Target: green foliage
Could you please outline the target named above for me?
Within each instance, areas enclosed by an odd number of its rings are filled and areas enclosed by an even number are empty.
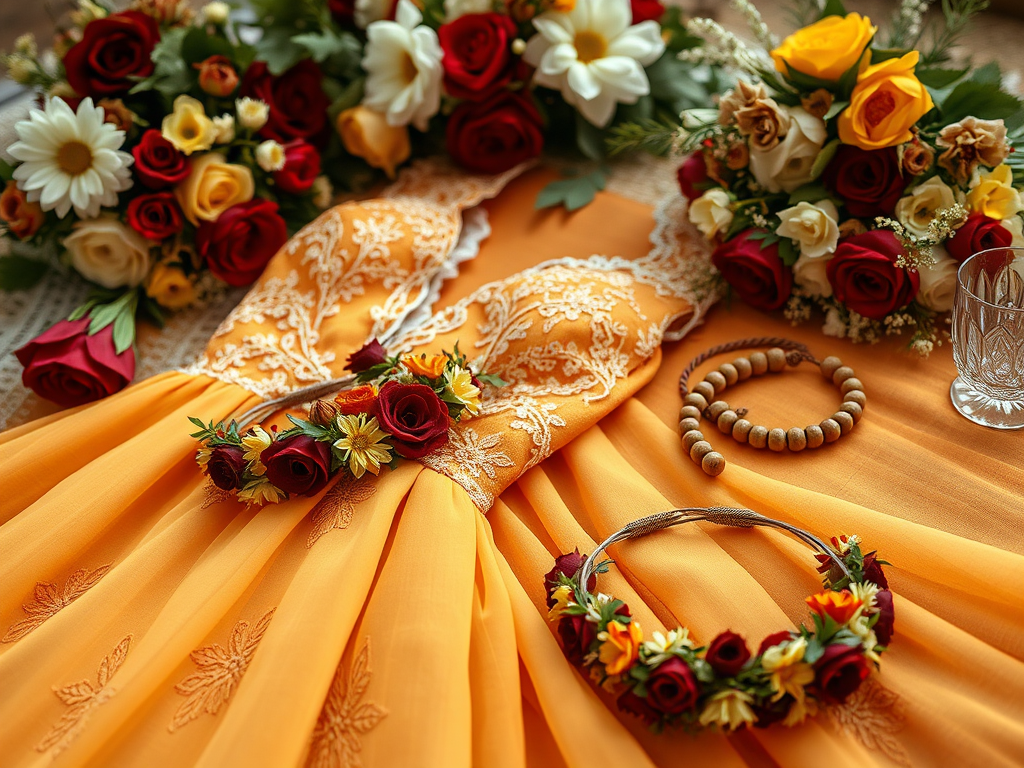
[[[674,54],[667,52],[646,69],[650,85],[650,96],[659,102],[663,102],[670,111],[676,114],[690,108],[707,106],[712,99],[704,86],[691,77],[692,66],[679,60]]]
[[[13,180],[13,175],[14,167],[9,164],[0,158],[0,179],[4,182]]]
[[[838,150],[840,143],[840,139],[833,139],[824,146],[819,152],[815,159],[811,169],[811,179],[812,181],[820,177],[829,163],[833,158]]]
[[[663,156],[671,150],[679,129],[677,122],[667,117],[661,117],[621,123],[610,128],[606,141],[606,148],[610,156],[639,151],[644,151],[656,156]]]
[[[996,89],[991,84],[968,80],[957,85],[940,106],[943,124],[948,124],[956,122],[968,116],[972,116],[983,119],[996,119],[1009,117],[1021,109],[1021,102],[1015,97]]]
[[[226,38],[218,34],[207,34],[204,28],[194,27],[188,30],[181,42],[180,53],[181,57],[187,65],[197,64],[212,56],[218,55],[233,59],[234,47]]]
[[[207,425],[196,417],[188,417],[189,421],[200,430],[189,436],[199,440],[212,448],[224,445],[241,446],[241,439],[237,423],[233,420],[226,428],[223,422],[215,423],[211,420]]]
[[[135,288],[126,291],[109,303],[96,303],[80,316],[88,315],[91,319],[88,329],[88,335],[94,335],[109,325],[113,325],[112,334],[115,348],[115,352],[119,354],[131,347],[134,342],[136,330],[135,315],[138,306],[139,292]],[[73,313],[72,319],[76,319]]]
[[[605,134],[604,130],[595,126],[577,112],[575,118],[577,146],[584,156],[592,160],[602,160],[605,156]]]
[[[498,387],[502,387],[507,386],[508,382],[504,381],[501,377],[496,374],[484,373],[475,374],[477,380],[486,385]]]
[[[18,255],[9,255],[0,258],[0,290],[7,291],[16,291],[29,289],[37,284],[48,271],[49,266],[45,261]]]
[[[129,92],[134,94],[155,90],[169,99],[186,92],[192,87],[196,77],[195,71],[187,65],[182,53],[183,43],[189,31],[186,27],[164,30],[160,40],[153,49],[152,58],[154,65],[153,74],[137,83]]]
[[[969,69],[947,69],[938,67],[924,68],[916,68],[915,74],[920,82],[930,89],[940,89],[948,87],[968,73]]]
[[[266,30],[263,36],[256,46],[257,57],[266,62],[269,70],[274,75],[280,75],[302,60],[307,55],[307,49],[302,45],[294,41],[290,29],[272,28]]]
[[[819,18],[824,18],[830,16],[844,16],[848,14],[842,0],[826,0]]]
[[[945,63],[951,59],[951,50],[961,42],[971,23],[973,16],[987,8],[990,0],[942,0],[941,7],[944,21],[932,29],[930,48],[922,51],[920,66],[926,68]]]
[[[550,183],[539,193],[534,206],[538,210],[562,205],[569,211],[574,211],[587,205],[595,198],[597,192],[605,189],[607,177],[607,169],[600,168],[588,174],[568,178]]]
[[[336,59],[335,64],[338,68],[352,72],[358,68],[362,53],[362,46],[355,36],[347,32],[337,33],[329,28],[324,28],[320,32],[300,34],[291,38],[292,42],[304,48],[317,63],[322,63],[330,59]]]

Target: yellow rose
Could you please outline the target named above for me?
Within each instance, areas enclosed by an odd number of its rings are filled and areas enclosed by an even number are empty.
[[[838,81],[844,73],[857,64],[877,30],[868,17],[862,17],[856,13],[851,13],[844,17],[829,16],[796,32],[785,39],[771,54],[780,73],[788,74],[786,64],[793,70],[823,80]]]
[[[1020,193],[1013,186],[1013,174],[1009,165],[1003,164],[987,172],[979,172],[971,182],[971,189],[967,196],[967,205],[972,213],[980,213],[988,217],[1001,221],[1010,219],[1024,208]]]
[[[396,167],[407,160],[411,153],[408,129],[406,126],[392,126],[388,124],[384,115],[361,105],[339,113],[336,124],[337,130],[348,152],[353,155],[362,158],[372,167],[383,169],[390,178],[394,178]]]
[[[195,300],[195,290],[193,284],[180,268],[159,262],[152,271],[146,283],[146,294],[162,306],[169,309],[178,309],[186,307]]]
[[[863,69],[853,90],[849,106],[840,115],[838,125],[840,141],[867,150],[880,149],[901,144],[913,139],[911,127],[934,106],[930,94],[915,76],[914,70],[919,58],[918,51],[912,51],[902,57],[881,62]]]
[[[193,224],[198,226],[200,221],[216,221],[224,211],[233,206],[251,200],[254,194],[254,182],[251,170],[245,166],[227,163],[221,153],[212,152],[201,156],[192,162],[192,169],[188,178],[175,189],[175,195],[186,217]]]
[[[424,354],[418,355],[407,354],[402,356],[402,363],[413,375],[423,376],[430,379],[436,379],[443,375],[448,358],[443,355],[429,355]]]
[[[180,95],[175,99],[172,113],[165,117],[162,124],[162,136],[177,149],[186,155],[190,155],[195,152],[208,150],[212,147],[218,134],[218,129],[212,120],[206,115],[202,103],[188,95]]]

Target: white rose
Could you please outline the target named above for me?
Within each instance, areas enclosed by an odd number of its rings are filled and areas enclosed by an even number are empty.
[[[1002,226],[1010,232],[1012,236],[1011,246],[1016,247],[1020,247],[1024,246],[1024,221],[1016,215],[1008,219],[1005,219],[1000,222]]]
[[[754,146],[750,147],[750,169],[760,185],[770,192],[775,193],[782,191],[791,192],[811,180],[811,171],[815,160],[827,137],[824,121],[810,114],[800,107],[783,107],[779,108],[787,113],[791,120],[789,129],[784,139],[771,150],[764,151]]]
[[[372,22],[387,19],[392,12],[394,5],[393,0],[356,0],[354,8],[353,20],[359,28],[364,29]]]
[[[717,234],[727,231],[733,219],[733,212],[730,207],[731,201],[727,192],[721,189],[715,188],[707,191],[700,197],[693,201],[689,207],[689,220],[709,239],[714,238]]]
[[[923,267],[919,270],[920,286],[916,301],[927,309],[938,312],[945,312],[952,309],[957,285],[957,274],[960,264],[948,254],[942,246],[935,246],[932,251],[937,261],[934,265]]]
[[[779,215],[781,222],[775,233],[780,236],[790,238],[798,243],[801,255],[811,259],[819,259],[835,251],[839,238],[838,211],[834,203],[826,199],[813,204],[803,201],[794,206],[781,211]]]
[[[464,15],[488,13],[494,11],[494,3],[490,0],[444,0],[445,20],[449,22]]]
[[[915,187],[910,194],[900,199],[896,207],[896,217],[908,230],[919,237],[927,237],[929,225],[939,210],[951,207],[956,202],[953,190],[937,176],[933,176],[925,182]]]
[[[793,276],[795,283],[799,286],[809,295],[813,297],[829,297],[834,293],[827,276],[827,266],[831,258],[817,258],[811,257],[804,253],[798,259],[793,266]]]
[[[146,239],[114,218],[105,217],[76,223],[72,234],[65,238],[63,244],[70,254],[72,266],[85,278],[110,289],[126,286],[137,286],[144,280],[150,269],[150,245]]]

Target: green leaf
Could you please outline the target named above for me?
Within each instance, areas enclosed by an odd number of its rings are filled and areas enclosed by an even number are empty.
[[[499,387],[507,386],[508,383],[499,376],[495,374],[487,373],[476,374],[477,380],[487,385]]]
[[[899,58],[910,52],[910,49],[895,48],[887,49],[871,48],[871,65],[876,64],[887,60]]]
[[[814,203],[830,197],[828,192],[823,184],[817,183],[803,185],[790,194],[788,204],[792,206],[802,202],[807,202]]]
[[[539,193],[534,206],[538,210],[562,205],[569,211],[574,211],[587,205],[594,200],[597,192],[605,188],[606,178],[606,172],[599,169],[589,174],[557,181],[550,183]]]
[[[194,70],[190,70],[182,57],[181,51],[183,42],[188,30],[183,28],[165,30],[161,39],[154,47],[151,57],[154,64],[154,70],[151,76],[137,83],[128,93],[133,94],[155,89],[167,97],[172,98],[189,90],[193,83],[195,75]]]
[[[1002,80],[1002,76],[1000,68],[997,62],[993,61],[977,69],[970,75],[969,80],[975,83],[999,86]]]
[[[824,18],[830,16],[846,16],[847,12],[843,3],[842,0],[827,0],[823,8],[820,18]]]
[[[811,169],[811,180],[817,179],[823,172],[836,153],[841,141],[837,138],[829,142],[821,149],[816,157]]]
[[[1009,117],[1022,108],[1021,102],[1016,98],[995,88],[989,84],[979,83],[972,80],[963,82],[956,86],[941,106],[942,121],[946,124],[955,123],[970,115],[981,119],[997,119]]]
[[[214,55],[226,56],[229,60],[233,58],[234,48],[228,40],[218,35],[208,35],[203,27],[194,27],[188,30],[181,42],[180,55],[186,64],[190,65],[199,63]]]
[[[265,30],[264,35],[256,45],[257,57],[267,63],[268,68],[273,75],[280,75],[304,58],[306,57],[307,49],[292,40],[291,34],[288,29],[274,27]]]
[[[594,160],[602,160],[605,156],[605,133],[602,129],[598,128],[585,119],[581,114],[576,113],[576,137],[577,145],[585,157]]]
[[[830,81],[810,76],[802,73],[794,69],[786,62],[786,67],[787,71],[786,78],[798,88],[804,91],[813,91],[819,89],[825,89],[831,91],[835,90],[835,81]]]
[[[678,113],[690,107],[706,106],[710,99],[705,87],[690,75],[691,65],[681,61],[670,52],[666,52],[645,70],[650,84],[650,96],[657,101],[666,103],[673,113]]]
[[[357,39],[353,35],[345,33],[340,36],[329,29],[325,29],[318,33],[309,33],[297,35],[291,38],[292,42],[304,48],[316,62],[321,63],[334,56],[342,56],[347,64],[358,60],[361,54],[361,47]]]
[[[947,69],[934,67],[917,69],[915,73],[919,81],[927,87],[935,89],[946,88],[967,74],[968,69]]]
[[[32,287],[38,283],[49,269],[49,265],[44,261],[17,255],[0,256],[0,290],[9,291],[25,290]]]
[[[0,159],[0,179],[5,182],[13,180],[13,174],[14,168],[4,160]]]
[[[112,336],[116,353],[119,354],[130,348],[134,342],[136,329],[134,312],[123,311],[114,319]]]
[[[833,118],[845,109],[849,104],[849,102],[844,100],[835,100],[832,105],[823,117],[826,122]]]
[[[779,257],[786,266],[792,266],[798,259],[799,255],[791,239],[787,238],[781,238],[779,242]]]
[[[824,647],[821,642],[817,637],[812,637],[808,642],[804,654],[804,661],[809,664],[813,664],[820,659],[824,652]]]

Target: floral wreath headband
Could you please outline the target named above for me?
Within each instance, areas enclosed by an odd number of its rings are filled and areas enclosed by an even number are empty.
[[[545,579],[550,620],[558,622],[557,630],[567,660],[589,671],[590,677],[605,690],[616,695],[618,709],[641,718],[657,732],[670,725],[693,730],[712,726],[732,731],[745,726],[766,727],[778,722],[791,727],[816,714],[820,706],[842,704],[867,678],[893,636],[894,618],[893,599],[876,553],[863,554],[858,536],[832,538],[832,547],[807,531],[746,509],[717,507],[675,509],[636,520],[614,533],[585,558],[577,551],[559,556]],[[724,631],[705,646],[697,647],[686,628],[654,633],[647,641],[625,602],[596,591],[597,574],[606,572],[613,560],[598,560],[610,545],[666,528],[698,521],[738,527],[764,526],[784,530],[814,548],[826,589],[806,599],[814,626],[776,632],[763,640],[754,655],[740,634]]]
[[[293,495],[312,496],[320,492],[340,471],[357,478],[378,474],[383,466],[393,467],[400,458],[419,459],[447,444],[449,426],[479,414],[483,387],[505,385],[498,376],[473,371],[456,343],[453,353],[390,356],[375,338],[348,358],[346,367],[353,375],[295,392],[283,398],[262,403],[228,424],[189,419],[199,430],[191,435],[202,443],[195,459],[216,487],[249,504],[277,503]],[[277,410],[311,401],[306,420],[287,415],[294,427],[283,431],[265,430],[257,422]]]

